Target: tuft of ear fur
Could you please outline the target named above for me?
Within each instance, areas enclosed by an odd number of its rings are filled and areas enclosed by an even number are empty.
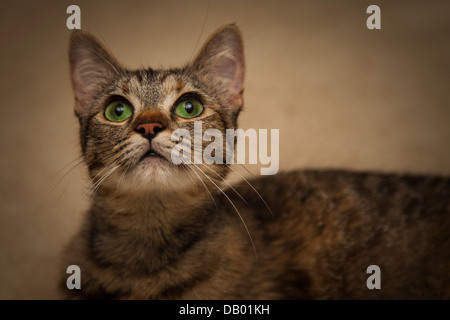
[[[226,99],[227,105],[236,116],[243,106],[243,88],[245,73],[245,67],[242,34],[236,25],[232,24],[222,27],[212,34],[198,54],[196,58],[190,66],[191,69],[198,73],[207,84],[211,85],[221,93]]]
[[[103,91],[105,85],[109,84],[112,80],[121,70],[121,66],[116,60],[103,46],[95,37],[88,33],[81,31],[74,31],[70,37],[69,53],[71,80],[75,96],[75,112],[79,118],[87,115],[94,97]]]

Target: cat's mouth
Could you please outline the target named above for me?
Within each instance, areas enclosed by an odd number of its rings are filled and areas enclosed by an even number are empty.
[[[147,160],[157,160],[159,159],[167,161],[167,159],[159,153],[153,149],[150,149],[141,157],[140,162]]]

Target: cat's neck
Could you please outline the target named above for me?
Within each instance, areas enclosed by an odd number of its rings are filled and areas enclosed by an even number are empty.
[[[97,238],[90,240],[94,256],[101,257],[103,263],[114,264],[119,268],[124,265],[131,268],[135,263],[137,272],[143,268],[148,272],[153,272],[165,267],[168,263],[180,257],[211,231],[210,225],[222,217],[213,214],[214,204],[208,193],[207,197],[195,190],[181,193],[152,193],[143,195],[115,192],[103,190],[96,193],[90,213],[89,233]],[[115,252],[115,256],[109,256],[110,252]]]
[[[119,226],[124,229],[137,232],[141,231],[146,232],[147,227],[154,228],[158,223],[161,227],[176,226],[182,224],[190,224],[197,219],[201,219],[214,204],[210,194],[193,189],[175,192],[159,191],[144,193],[122,192],[118,190],[101,189],[95,194],[93,203],[98,216],[112,224]]]

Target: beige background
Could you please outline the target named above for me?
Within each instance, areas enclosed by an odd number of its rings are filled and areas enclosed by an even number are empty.
[[[100,37],[122,62],[129,66],[180,66],[190,59],[200,36],[202,42],[216,27],[235,21],[244,33],[247,67],[245,109],[240,118],[241,128],[280,128],[280,155],[281,169],[313,167],[336,167],[371,170],[450,174],[450,37],[450,1],[312,1],[202,1],[128,1],[10,1],[2,6],[0,23],[1,45],[0,72],[1,76],[0,177],[0,299],[59,298],[55,289],[58,253],[77,228],[87,203],[82,194],[88,185],[83,166],[74,166],[79,155],[76,120],[74,116],[67,60],[67,46],[70,32],[66,28],[66,7],[78,3],[82,12],[82,28]],[[382,11],[382,30],[371,31],[366,28],[366,7],[371,4],[379,4]],[[207,10],[205,32],[201,33]]]

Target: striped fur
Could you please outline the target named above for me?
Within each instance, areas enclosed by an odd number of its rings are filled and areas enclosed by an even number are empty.
[[[168,160],[174,144],[170,139],[171,133],[181,127],[193,133],[193,120],[202,120],[203,129],[216,128],[223,132],[237,126],[237,118],[243,104],[244,57],[241,36],[236,26],[229,24],[212,35],[194,61],[183,68],[164,70],[142,69],[133,71],[123,68],[91,35],[76,31],[71,38],[70,57],[72,80],[75,96],[75,111],[80,121],[80,141],[85,161],[92,179],[92,203],[82,228],[67,247],[63,265],[77,264],[81,269],[81,290],[67,290],[65,273],[60,286],[66,297],[84,299],[303,299],[450,298],[450,182],[449,178],[341,171],[293,171],[243,182],[231,188],[224,179],[231,168],[226,165],[175,165]],[[203,115],[191,120],[177,118],[173,113],[174,103],[185,94],[196,94],[206,107]],[[105,119],[102,111],[113,97],[126,98],[134,108],[134,117],[123,123],[113,123]],[[368,290],[366,268],[373,264],[380,266],[382,273],[382,290]],[[136,125],[144,122],[157,122],[165,128],[150,141],[136,132]],[[161,158],[149,164],[140,160],[151,146],[161,154]]]

